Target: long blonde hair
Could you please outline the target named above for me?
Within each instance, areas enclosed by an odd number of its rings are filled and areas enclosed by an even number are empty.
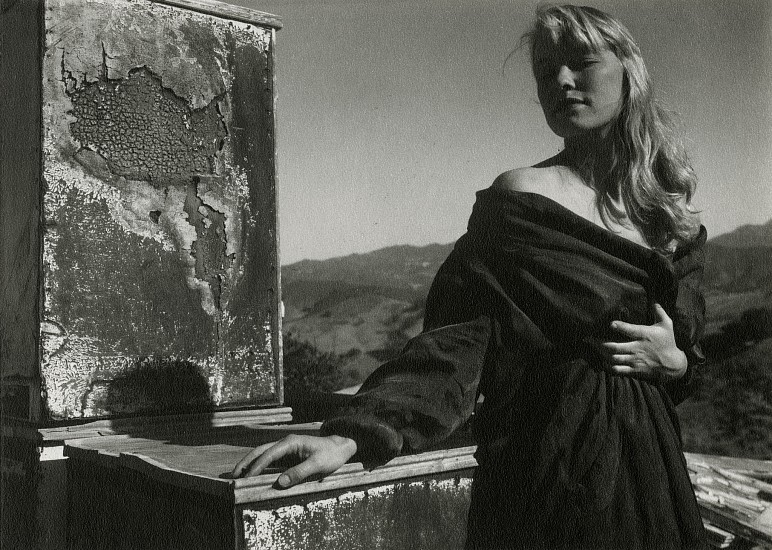
[[[654,98],[651,80],[639,49],[629,31],[615,18],[595,8],[566,5],[548,5],[537,8],[535,26],[523,38],[530,47],[532,65],[540,40],[546,39],[589,51],[610,50],[616,55],[624,69],[622,106],[611,133],[611,157],[606,165],[609,169],[598,176],[594,170],[598,160],[590,156],[580,169],[580,173],[596,191],[598,209],[607,223],[610,219],[620,223],[627,217],[641,232],[652,247],[659,250],[668,250],[670,246],[690,240],[699,231],[699,219],[691,203],[697,179],[669,114]],[[618,188],[624,210],[614,205],[613,196]]]

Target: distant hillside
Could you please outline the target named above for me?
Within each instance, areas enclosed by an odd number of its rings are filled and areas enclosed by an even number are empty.
[[[309,342],[321,351],[342,354],[349,353],[348,374],[352,381],[362,378],[385,359],[397,352],[408,339],[420,331],[425,298],[436,271],[452,249],[452,244],[424,246],[394,246],[366,253],[318,261],[304,260],[282,268],[283,297],[286,309],[283,329],[299,340]],[[772,306],[772,221],[764,225],[746,226],[709,240],[706,246],[705,288],[708,305],[708,332],[717,332],[727,323],[737,319],[746,310],[766,304]]]
[[[452,249],[453,244],[441,245],[436,244],[421,247],[409,246],[393,246],[365,254],[358,254],[321,261],[304,260],[282,268],[282,292],[285,305],[284,331],[296,338],[310,343],[322,351],[350,355],[346,368],[351,382],[357,383],[420,331],[426,294],[437,270]]]
[[[772,248],[772,220],[764,224],[756,225],[743,225],[728,233],[722,234],[715,237],[710,240],[711,244],[718,246],[729,248]]]
[[[772,221],[762,225],[747,225],[709,240],[706,246],[705,284],[708,320],[706,330],[707,334],[716,334],[726,325],[735,321],[745,312],[753,308],[764,307],[772,307]]]
[[[292,304],[305,308],[316,304],[331,294],[339,294],[343,299],[353,294],[380,292],[389,297],[410,300],[423,297],[428,289],[438,268],[452,250],[452,245],[433,244],[421,247],[404,245],[388,247],[365,254],[357,254],[325,260],[305,260],[282,267],[282,277],[283,293]]]
[[[708,241],[706,245],[706,264],[705,281],[707,289],[733,293],[746,292],[755,290],[772,291],[772,221],[762,225],[745,225],[729,233],[720,235]]]

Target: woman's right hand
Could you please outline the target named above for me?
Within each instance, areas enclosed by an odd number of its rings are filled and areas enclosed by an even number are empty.
[[[287,488],[297,484],[314,475],[326,475],[334,472],[346,463],[357,451],[357,443],[352,439],[335,435],[322,437],[292,434],[277,442],[261,445],[250,452],[236,464],[231,475],[234,478],[258,475],[270,464],[285,457],[295,457],[303,461],[288,469],[278,477],[277,484],[282,488]]]

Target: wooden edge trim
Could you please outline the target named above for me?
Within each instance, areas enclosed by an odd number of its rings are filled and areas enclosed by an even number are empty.
[[[63,453],[65,457],[77,459],[86,462],[99,465],[101,467],[112,470],[117,469],[118,465],[116,461],[117,454],[106,452],[107,451],[71,444],[67,444],[64,448]]]
[[[719,528],[746,539],[755,543],[760,543],[769,546],[772,544],[772,537],[769,533],[761,530],[759,524],[739,520],[729,516],[720,508],[709,503],[699,502],[699,506],[702,517],[709,522]]]
[[[232,487],[232,480],[228,480],[205,476],[173,468],[161,462],[143,455],[137,452],[122,452],[118,459],[118,463],[122,466],[142,474],[151,479],[164,483],[231,500],[233,495]]]
[[[718,467],[722,468],[746,475],[755,473],[772,475],[772,460],[764,460],[736,457],[730,457],[692,453],[684,453],[687,462],[694,463],[703,463],[714,467]]]
[[[278,475],[275,473],[233,480],[235,504],[242,504],[282,499],[339,489],[345,489],[368,485],[386,483],[409,478],[472,469],[478,467],[473,455],[477,447],[471,446],[461,448],[435,451],[413,455],[398,457],[381,466],[368,470],[360,463],[347,464],[337,471],[320,480],[302,483],[288,489],[280,490],[273,487]]]
[[[144,431],[150,431],[154,428],[176,424],[182,425],[199,421],[210,422],[205,428],[213,428],[235,426],[246,424],[265,424],[267,428],[275,424],[287,423],[292,421],[292,409],[288,407],[225,411],[215,411],[211,413],[202,413],[125,418],[121,419],[104,419],[77,425],[40,428],[38,430],[44,442],[51,442],[114,435],[118,435],[125,431],[140,433]]]
[[[238,6],[214,0],[151,0],[152,2],[187,9],[198,12],[223,18],[237,20],[243,22],[273,27],[275,29],[282,29],[283,23],[279,17],[265,12],[241,6]]]
[[[271,34],[271,42],[270,55],[266,58],[269,65],[271,77],[272,96],[271,117],[271,131],[273,146],[273,163],[272,170],[274,194],[273,198],[274,254],[274,275],[275,297],[273,305],[273,353],[276,393],[282,406],[285,402],[284,372],[283,359],[283,325],[284,307],[281,278],[281,259],[279,205],[278,140],[277,88],[276,59],[276,29],[272,29]]]
[[[94,464],[113,470],[123,468],[137,472],[151,479],[183,488],[189,489],[227,499],[232,501],[232,480],[228,480],[205,476],[173,468],[157,460],[148,457],[136,451],[116,452],[111,452],[92,446],[106,441],[131,438],[127,435],[100,437],[97,443],[93,439],[68,442],[63,449],[66,457]]]

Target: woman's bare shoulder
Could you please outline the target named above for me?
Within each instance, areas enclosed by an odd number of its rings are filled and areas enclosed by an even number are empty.
[[[504,190],[520,192],[526,192],[544,194],[553,185],[555,178],[555,174],[552,167],[542,167],[538,166],[517,168],[500,174],[493,182],[492,187]]]

